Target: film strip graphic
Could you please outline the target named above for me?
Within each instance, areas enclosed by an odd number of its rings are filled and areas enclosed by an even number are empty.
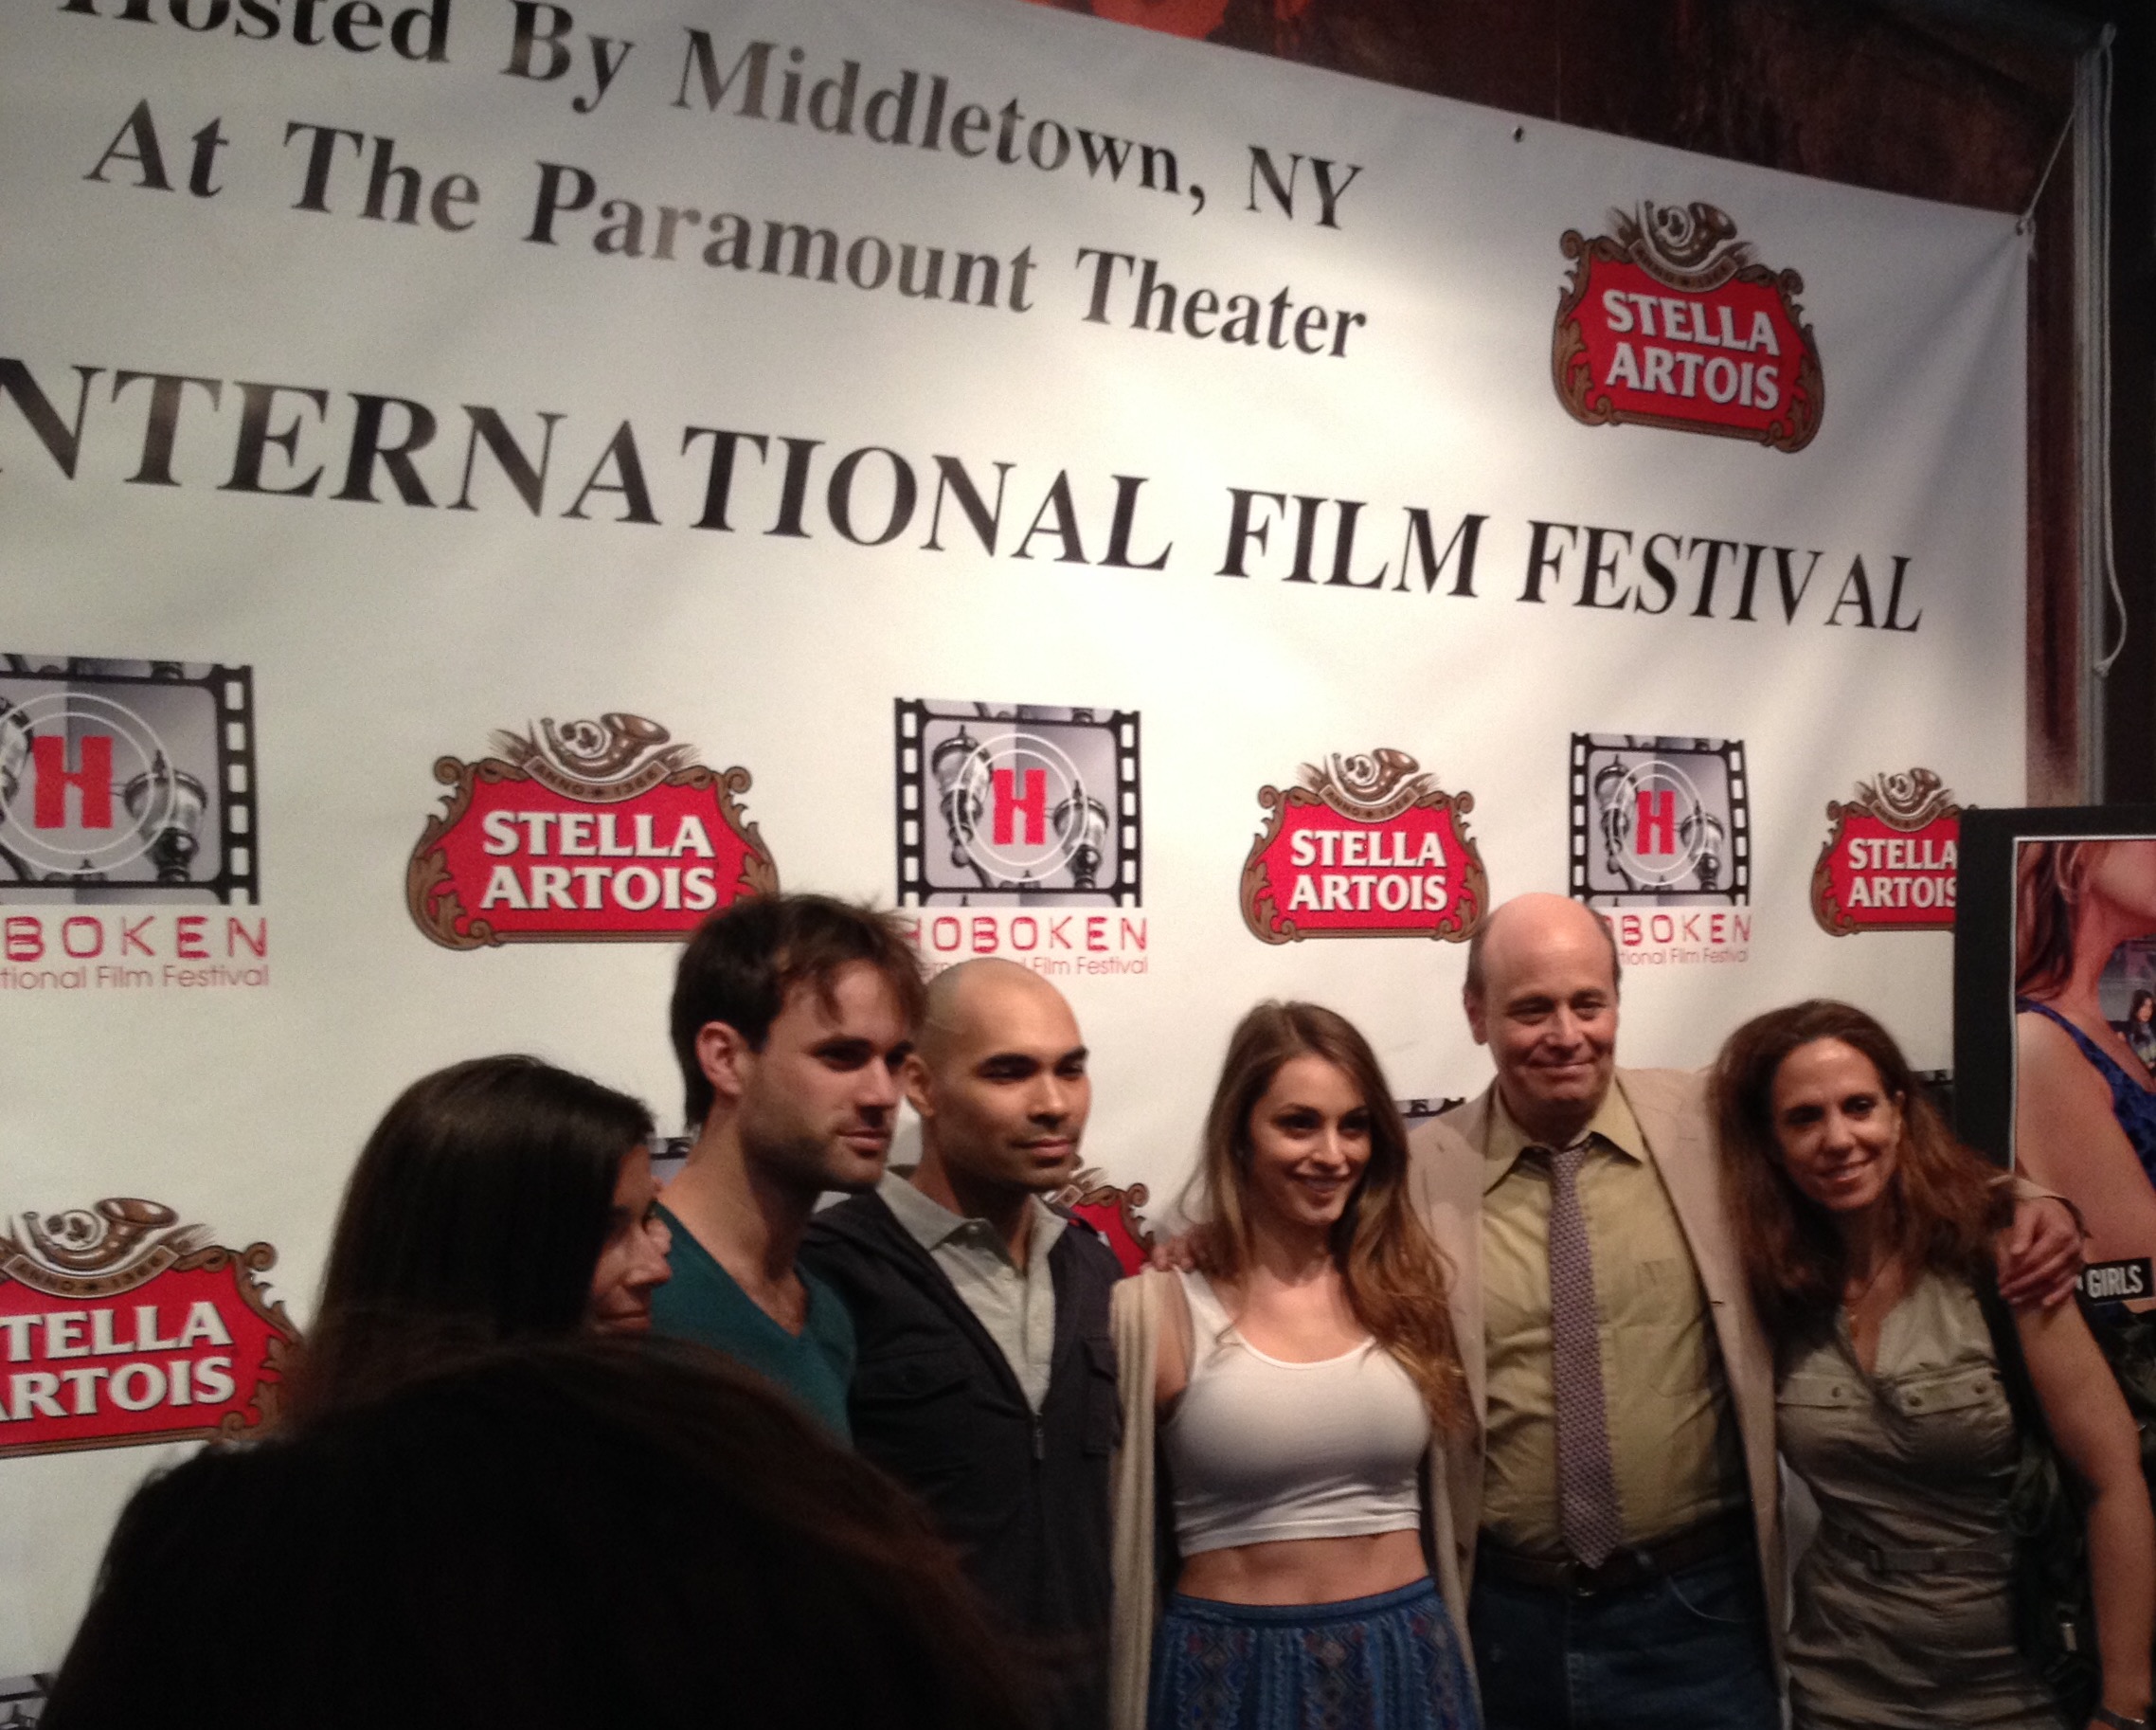
[[[1749,777],[1742,741],[1670,736],[1572,734],[1568,796],[1570,825],[1570,894],[1593,906],[1749,906],[1751,873]]]
[[[20,904],[257,903],[260,898],[257,747],[251,668],[192,663],[0,654],[0,901]]]
[[[961,905],[983,907],[1141,905],[1142,863],[1140,789],[1140,717],[1136,712],[900,698],[894,702],[894,774],[898,906]]]

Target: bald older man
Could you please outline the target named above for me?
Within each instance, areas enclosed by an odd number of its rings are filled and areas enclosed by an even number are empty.
[[[1107,1295],[1121,1270],[1105,1244],[1043,1201],[1073,1175],[1091,1097],[1087,1051],[1068,1002],[1045,979],[1013,963],[984,958],[951,967],[930,982],[923,1026],[901,1080],[921,1122],[922,1160],[909,1178],[888,1173],[877,1189],[818,1215],[801,1249],[801,1262],[842,1295],[853,1319],[859,1350],[848,1407],[858,1451],[918,1492],[992,1603],[1080,1661],[1052,1704],[1056,1725],[1097,1730],[1105,1722],[1105,1640],[1109,1613],[1107,1465],[1118,1424]]]
[[[1702,1074],[1615,1067],[1620,970],[1608,926],[1581,903],[1536,893],[1500,905],[1472,940],[1464,1000],[1472,1036],[1490,1050],[1498,1074],[1483,1095],[1419,1127],[1410,1138],[1416,1197],[1453,1270],[1453,1309],[1477,1423],[1453,1458],[1447,1479],[1462,1575],[1471,1582],[1469,1621],[1488,1729],[1776,1730],[1781,1723],[1773,1649],[1783,1591],[1772,1353],[1755,1317],[1723,1203]],[[2058,1208],[2024,1209],[2002,1273],[2017,1294],[2050,1287],[2077,1260],[2075,1232]]]

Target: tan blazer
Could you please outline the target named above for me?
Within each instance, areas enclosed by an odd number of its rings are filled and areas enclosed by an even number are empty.
[[[1751,1303],[1727,1216],[1701,1072],[1619,1069],[1615,1081],[1641,1129],[1675,1210],[1708,1299],[1741,1439],[1770,1621],[1778,1647],[1784,1619],[1784,1569],[1775,1445],[1775,1384],[1773,1353]],[[1445,1472],[1461,1579],[1470,1582],[1481,1519],[1487,1391],[1480,1225],[1484,1176],[1483,1147],[1491,1091],[1410,1131],[1410,1189],[1450,1268],[1452,1310],[1475,1420]]]

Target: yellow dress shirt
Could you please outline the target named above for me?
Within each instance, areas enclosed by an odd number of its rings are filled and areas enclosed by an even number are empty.
[[[1579,1173],[1578,1191],[1591,1246],[1608,1426],[1626,1544],[1648,1544],[1747,1501],[1741,1449],[1707,1302],[1682,1229],[1620,1085],[1613,1084],[1589,1127],[1593,1143]],[[1482,1529],[1487,1539],[1514,1552],[1553,1559],[1567,1554],[1559,1524],[1548,1247],[1550,1186],[1546,1157],[1522,1157],[1531,1144],[1494,1093],[1485,1144],[1482,1236],[1487,1357],[1487,1427]]]

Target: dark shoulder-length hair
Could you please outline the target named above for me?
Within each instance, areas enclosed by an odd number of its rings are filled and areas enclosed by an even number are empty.
[[[1901,1113],[1901,1137],[1886,1199],[1892,1246],[1909,1266],[1978,1278],[1990,1267],[1990,1237],[2011,1216],[2011,1198],[2004,1175],[1957,1142],[1894,1038],[1875,1018],[1842,1001],[1811,1000],[1753,1018],[1730,1036],[1714,1065],[1713,1087],[1721,1163],[1739,1250],[1762,1320],[1775,1337],[1815,1327],[1840,1306],[1847,1278],[1846,1257],[1828,1211],[1801,1194],[1785,1170],[1773,1120],[1772,1087],[1782,1063],[1800,1047],[1826,1038],[1845,1043],[1869,1059]]]
[[[378,1391],[440,1349],[465,1350],[497,1342],[569,1334],[583,1324],[622,1161],[653,1137],[653,1119],[643,1104],[599,1083],[526,1055],[496,1055],[460,1062],[422,1078],[398,1097],[369,1137],[350,1176],[335,1229],[320,1301],[289,1403],[303,1415]]]
[[[1332,1010],[1305,1001],[1266,1001],[1249,1011],[1234,1030],[1207,1118],[1200,1161],[1185,1199],[1198,1225],[1198,1259],[1208,1271],[1234,1280],[1250,1265],[1253,1251],[1249,1176],[1251,1114],[1285,1063],[1302,1055],[1317,1056],[1343,1072],[1359,1095],[1370,1121],[1370,1160],[1333,1233],[1332,1251],[1356,1317],[1409,1372],[1439,1427],[1452,1429],[1466,1421],[1465,1386],[1447,1301],[1448,1278],[1442,1257],[1409,1200],[1407,1134],[1376,1055],[1356,1027]]]

